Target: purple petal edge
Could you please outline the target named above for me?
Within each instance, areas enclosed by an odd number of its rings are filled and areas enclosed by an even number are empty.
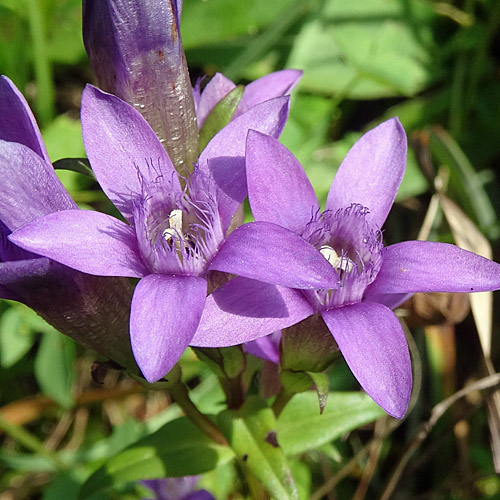
[[[360,303],[323,312],[322,316],[335,339],[349,367],[363,388],[377,404],[381,406],[387,413],[396,418],[402,418],[407,411],[412,389],[412,374],[410,356],[404,333],[398,320],[392,311],[381,304],[367,303]]]

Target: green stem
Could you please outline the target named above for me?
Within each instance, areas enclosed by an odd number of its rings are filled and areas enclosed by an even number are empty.
[[[30,433],[20,426],[15,425],[4,418],[0,412],[0,428],[7,434],[26,448],[41,456],[42,456],[49,460],[57,470],[64,470],[69,467],[53,453],[46,448],[43,443]]]
[[[53,119],[55,106],[54,101],[54,91],[52,69],[51,62],[47,52],[42,15],[40,4],[40,0],[26,0],[30,31],[32,41],[34,65],[36,83],[37,87],[36,106],[39,122],[43,126]]]
[[[181,408],[185,414],[201,431],[215,442],[221,445],[229,446],[228,442],[217,426],[205,415],[199,410],[190,398],[187,387],[181,382],[177,382],[171,386],[168,390],[173,399]]]

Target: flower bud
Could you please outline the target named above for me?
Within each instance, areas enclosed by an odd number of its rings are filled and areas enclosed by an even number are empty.
[[[161,0],[134,2],[127,0],[83,0],[83,38],[92,68],[102,89],[116,95],[135,107],[149,123],[163,144],[176,168],[182,173],[191,168],[199,153],[197,124],[191,84],[180,36],[179,23],[182,0],[171,1]]]

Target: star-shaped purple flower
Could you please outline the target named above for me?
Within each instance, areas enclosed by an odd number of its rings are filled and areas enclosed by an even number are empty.
[[[198,325],[204,307],[210,272],[219,271],[300,289],[336,286],[336,273],[324,258],[303,238],[275,224],[260,222],[243,225],[226,237],[237,203],[225,195],[210,175],[210,162],[222,158],[240,164],[244,161],[245,140],[249,129],[255,128],[277,137],[281,132],[288,112],[288,97],[281,97],[255,106],[233,121],[216,135],[201,154],[198,168],[186,179],[184,188],[171,161],[151,127],[133,107],[116,97],[89,86],[84,92],[82,100],[82,129],[87,154],[100,185],[128,222],[98,212],[78,210],[60,211],[37,220],[15,232],[9,239],[18,245],[86,273],[105,276],[124,276],[141,278],[135,290],[131,306],[130,335],[134,357],[148,381],[158,380],[170,370],[190,343]],[[296,321],[295,310],[291,310],[291,321]],[[227,177],[226,187],[232,183]]]
[[[0,297],[21,302],[29,306],[64,334],[129,368],[136,368],[130,348],[127,342],[128,306],[132,291],[130,284],[123,278],[104,279],[79,272],[44,257],[21,249],[7,239],[10,233],[41,216],[62,210],[78,208],[59,180],[52,166],[35,119],[24,97],[7,77],[0,76],[0,273]],[[108,299],[113,293],[113,301]]]
[[[249,201],[256,220],[276,224],[302,237],[316,248],[330,264],[337,274],[338,289],[299,290],[288,287],[265,285],[238,276],[210,295],[192,345],[206,347],[247,342],[291,325],[286,311],[293,307],[301,310],[297,322],[318,313],[331,332],[351,370],[367,393],[391,415],[401,418],[407,410],[412,384],[410,357],[404,334],[399,322],[390,308],[396,306],[405,295],[420,292],[476,292],[500,289],[500,265],[482,257],[449,244],[415,241],[399,243],[384,248],[381,230],[404,174],[407,150],[405,133],[397,119],[390,119],[364,135],[352,148],[342,163],[331,186],[325,210],[321,211],[313,189],[302,167],[289,151],[273,138],[252,130],[247,138],[246,165]]]

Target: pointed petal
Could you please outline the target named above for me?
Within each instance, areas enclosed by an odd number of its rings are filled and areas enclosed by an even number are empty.
[[[235,345],[250,341],[294,324],[314,313],[313,308],[298,290],[278,286],[240,277],[236,277],[211,294],[207,299],[200,324],[190,345],[202,347],[219,347]]]
[[[5,76],[0,76],[0,140],[19,143],[26,146],[43,158],[46,162],[51,163],[47,152],[39,129],[34,116],[27,102],[24,97],[11,80]]]
[[[157,274],[150,274],[141,280],[136,287],[132,301],[130,331],[132,348],[134,356],[146,379],[150,382],[157,381],[168,373],[177,362],[184,351],[189,345],[200,320],[205,300],[207,285],[206,279],[189,276],[172,276]]]
[[[122,222],[108,215],[97,212],[81,210],[70,210],[53,213],[38,219],[16,231],[9,236],[10,241],[25,249],[50,258],[67,266],[88,274],[108,276],[141,277],[148,273],[140,255],[134,229]]]
[[[286,229],[271,223],[263,222],[252,222],[239,227],[228,236],[210,265],[210,270],[217,270],[273,284],[302,289],[331,288],[338,288],[338,275],[334,269],[318,250],[305,240],[296,234]]]
[[[180,192],[180,186],[176,172],[162,145],[151,128],[141,115],[131,106],[115,96],[107,94],[88,84],[82,95],[82,132],[86,151],[94,172],[102,188],[106,194],[127,219],[131,220],[134,205],[141,197],[143,193],[142,188],[144,181],[151,182],[159,180],[165,183],[165,189],[173,189]]]
[[[273,98],[289,94],[302,76],[303,72],[299,70],[289,69],[274,72],[264,76],[248,84],[245,88],[245,92],[241,102],[234,115],[234,119],[252,107],[260,103]]]
[[[500,289],[500,264],[450,244],[421,241],[408,241],[389,246],[384,249],[382,266],[376,279],[366,290],[365,297],[377,294],[394,294],[424,292],[475,292],[488,291]]]
[[[196,112],[197,112],[197,120],[198,126],[200,129],[205,120],[217,103],[225,97],[236,85],[230,80],[220,73],[216,73],[203,90],[200,97]]]
[[[2,188],[0,192],[0,219],[10,230],[14,230],[41,216],[60,210],[64,210],[76,208],[75,204],[57,177],[52,167],[30,148],[22,144],[0,141],[0,170],[2,181]]]
[[[370,210],[369,219],[373,224],[381,228],[390,210],[403,177],[406,165],[407,142],[405,132],[397,118],[392,118],[363,135],[349,151],[339,168],[332,184],[327,200],[326,208],[335,211],[355,203],[359,203]]]
[[[247,138],[246,161],[247,180],[249,200],[253,215],[256,220],[271,222],[286,228],[296,233],[301,234],[307,224],[319,209],[319,205],[314,190],[301,165],[291,153],[273,137],[250,130]]]
[[[278,97],[255,106],[239,117],[233,120],[219,132],[215,135],[201,154],[199,160],[199,167],[204,171],[209,171],[213,177],[220,191],[219,200],[219,209],[225,230],[228,227],[232,216],[247,194],[247,190],[244,157],[248,130],[253,129],[272,136],[278,138],[283,130],[289,111],[289,97]]]
[[[280,359],[281,330],[244,344],[245,351],[255,356],[279,365]]]
[[[322,316],[333,335],[348,365],[362,387],[370,396],[379,405],[388,413],[396,418],[402,418],[406,413],[411,395],[412,381],[411,363],[407,343],[399,321],[391,310],[380,304],[360,303],[323,312]]]

